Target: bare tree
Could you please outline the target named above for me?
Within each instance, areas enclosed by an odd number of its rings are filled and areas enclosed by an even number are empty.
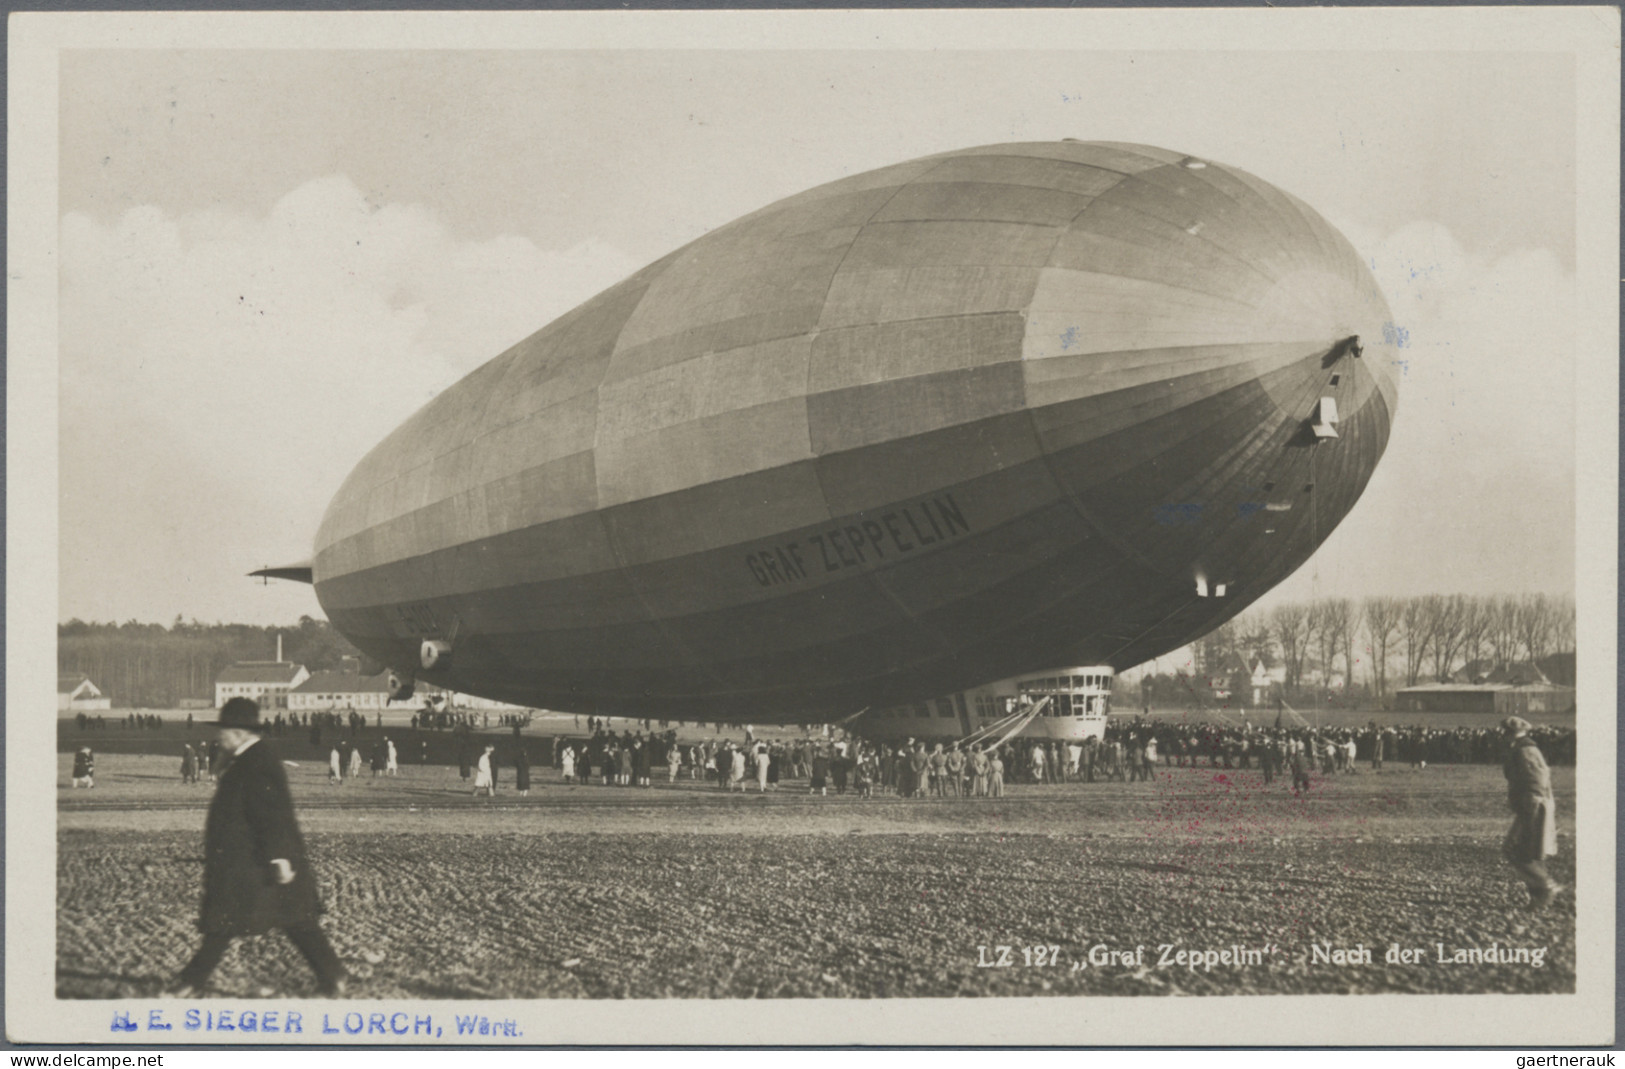
[[[1321,654],[1323,681],[1330,687],[1336,656],[1346,651],[1352,603],[1346,599],[1326,599],[1320,602],[1319,618],[1320,626],[1317,638]],[[1350,682],[1350,677],[1345,676],[1345,690]]]
[[[1498,666],[1508,666],[1516,659],[1518,645],[1517,598],[1507,595],[1501,595],[1488,600],[1487,609],[1489,618],[1485,637],[1491,651],[1491,656]]]
[[[1466,633],[1466,598],[1461,595],[1429,595],[1423,599],[1425,615],[1429,623],[1435,679],[1441,682],[1448,680]]]
[[[1414,596],[1403,600],[1398,617],[1399,642],[1405,658],[1405,678],[1407,686],[1415,686],[1420,676],[1425,657],[1431,642],[1431,622],[1424,598]]]
[[[1556,613],[1551,599],[1543,594],[1524,595],[1518,599],[1515,615],[1518,638],[1529,661],[1539,660],[1550,652],[1556,629]]]
[[[1279,649],[1285,671],[1285,685],[1290,688],[1298,686],[1301,679],[1304,661],[1309,645],[1309,611],[1306,606],[1295,604],[1281,605],[1272,611],[1269,618],[1271,632]]]
[[[1461,659],[1467,664],[1480,660],[1486,647],[1490,645],[1489,637],[1494,621],[1494,598],[1466,596],[1463,600],[1463,621],[1461,651]]]
[[[1552,640],[1553,652],[1573,652],[1576,648],[1576,607],[1573,597],[1564,596],[1553,600],[1554,624]]]
[[[1402,604],[1398,598],[1377,596],[1365,599],[1363,606],[1364,621],[1368,644],[1367,648],[1370,659],[1374,694],[1378,701],[1386,697],[1388,660],[1391,642],[1399,626]]]

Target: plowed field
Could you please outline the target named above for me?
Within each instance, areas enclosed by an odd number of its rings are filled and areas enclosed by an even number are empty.
[[[531,797],[470,800],[445,770],[409,770],[404,778],[327,787],[315,769],[293,768],[289,769],[328,913],[323,922],[354,977],[353,998],[742,997],[1573,991],[1575,954],[1572,894],[1537,915],[1521,908],[1525,894],[1497,853],[1505,821],[1498,768],[1449,768],[1325,777],[1302,799],[1250,772],[1169,769],[1153,783],[1017,787],[1006,801],[810,798],[793,784],[762,799],[687,785],[650,790],[561,787],[542,769]],[[153,996],[194,951],[205,787],[183,789],[155,759],[129,757],[100,768],[97,791],[61,791],[58,838],[57,994],[71,998]],[[283,936],[238,941],[217,973],[209,993],[237,997],[309,995],[313,978]],[[1541,949],[1541,963],[1439,963],[1440,951],[1489,947]],[[1571,884],[1574,855],[1571,820],[1565,818],[1554,876]],[[1314,949],[1371,952],[1371,964],[1319,961]],[[1572,771],[1558,770],[1560,811],[1573,814]],[[1384,962],[1389,946],[1424,951],[1413,964]]]

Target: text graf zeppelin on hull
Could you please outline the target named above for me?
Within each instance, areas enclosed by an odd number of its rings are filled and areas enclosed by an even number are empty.
[[[330,506],[317,535],[312,574],[323,610],[359,647],[393,668],[463,692],[558,709],[711,720],[817,720],[1065,663],[1128,667],[1189,642],[1252,602],[1303,563],[1354,504],[1384,449],[1395,408],[1394,347],[1403,340],[1368,269],[1347,241],[1307,205],[1243,171],[1164,150],[1125,144],[1064,142],[984,146],[915,160],[819,186],[745,216],[660,259],[491,360],[417,412],[359,463]]]

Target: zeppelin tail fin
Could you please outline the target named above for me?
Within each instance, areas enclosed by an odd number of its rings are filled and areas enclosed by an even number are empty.
[[[247,574],[253,577],[257,577],[267,580],[271,578],[292,580],[309,584],[313,584],[313,563],[308,561],[279,566],[266,566]]]

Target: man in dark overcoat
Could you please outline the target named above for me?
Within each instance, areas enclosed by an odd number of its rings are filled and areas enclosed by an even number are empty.
[[[1535,911],[1546,907],[1563,888],[1549,877],[1544,861],[1556,853],[1555,803],[1548,766],[1538,746],[1530,736],[1531,724],[1516,716],[1505,718],[1500,727],[1510,741],[1503,768],[1508,787],[1508,803],[1515,817],[1503,843],[1503,854],[1526,884],[1530,895],[1529,908]]]
[[[202,989],[234,938],[282,928],[311,965],[323,994],[342,994],[348,977],[317,922],[321,908],[315,880],[296,821],[286,776],[279,758],[262,739],[258,705],[247,698],[233,698],[223,706],[217,725],[225,767],[206,817],[204,885],[199,926],[203,933],[202,946],[180,974],[170,994],[190,998]]]

